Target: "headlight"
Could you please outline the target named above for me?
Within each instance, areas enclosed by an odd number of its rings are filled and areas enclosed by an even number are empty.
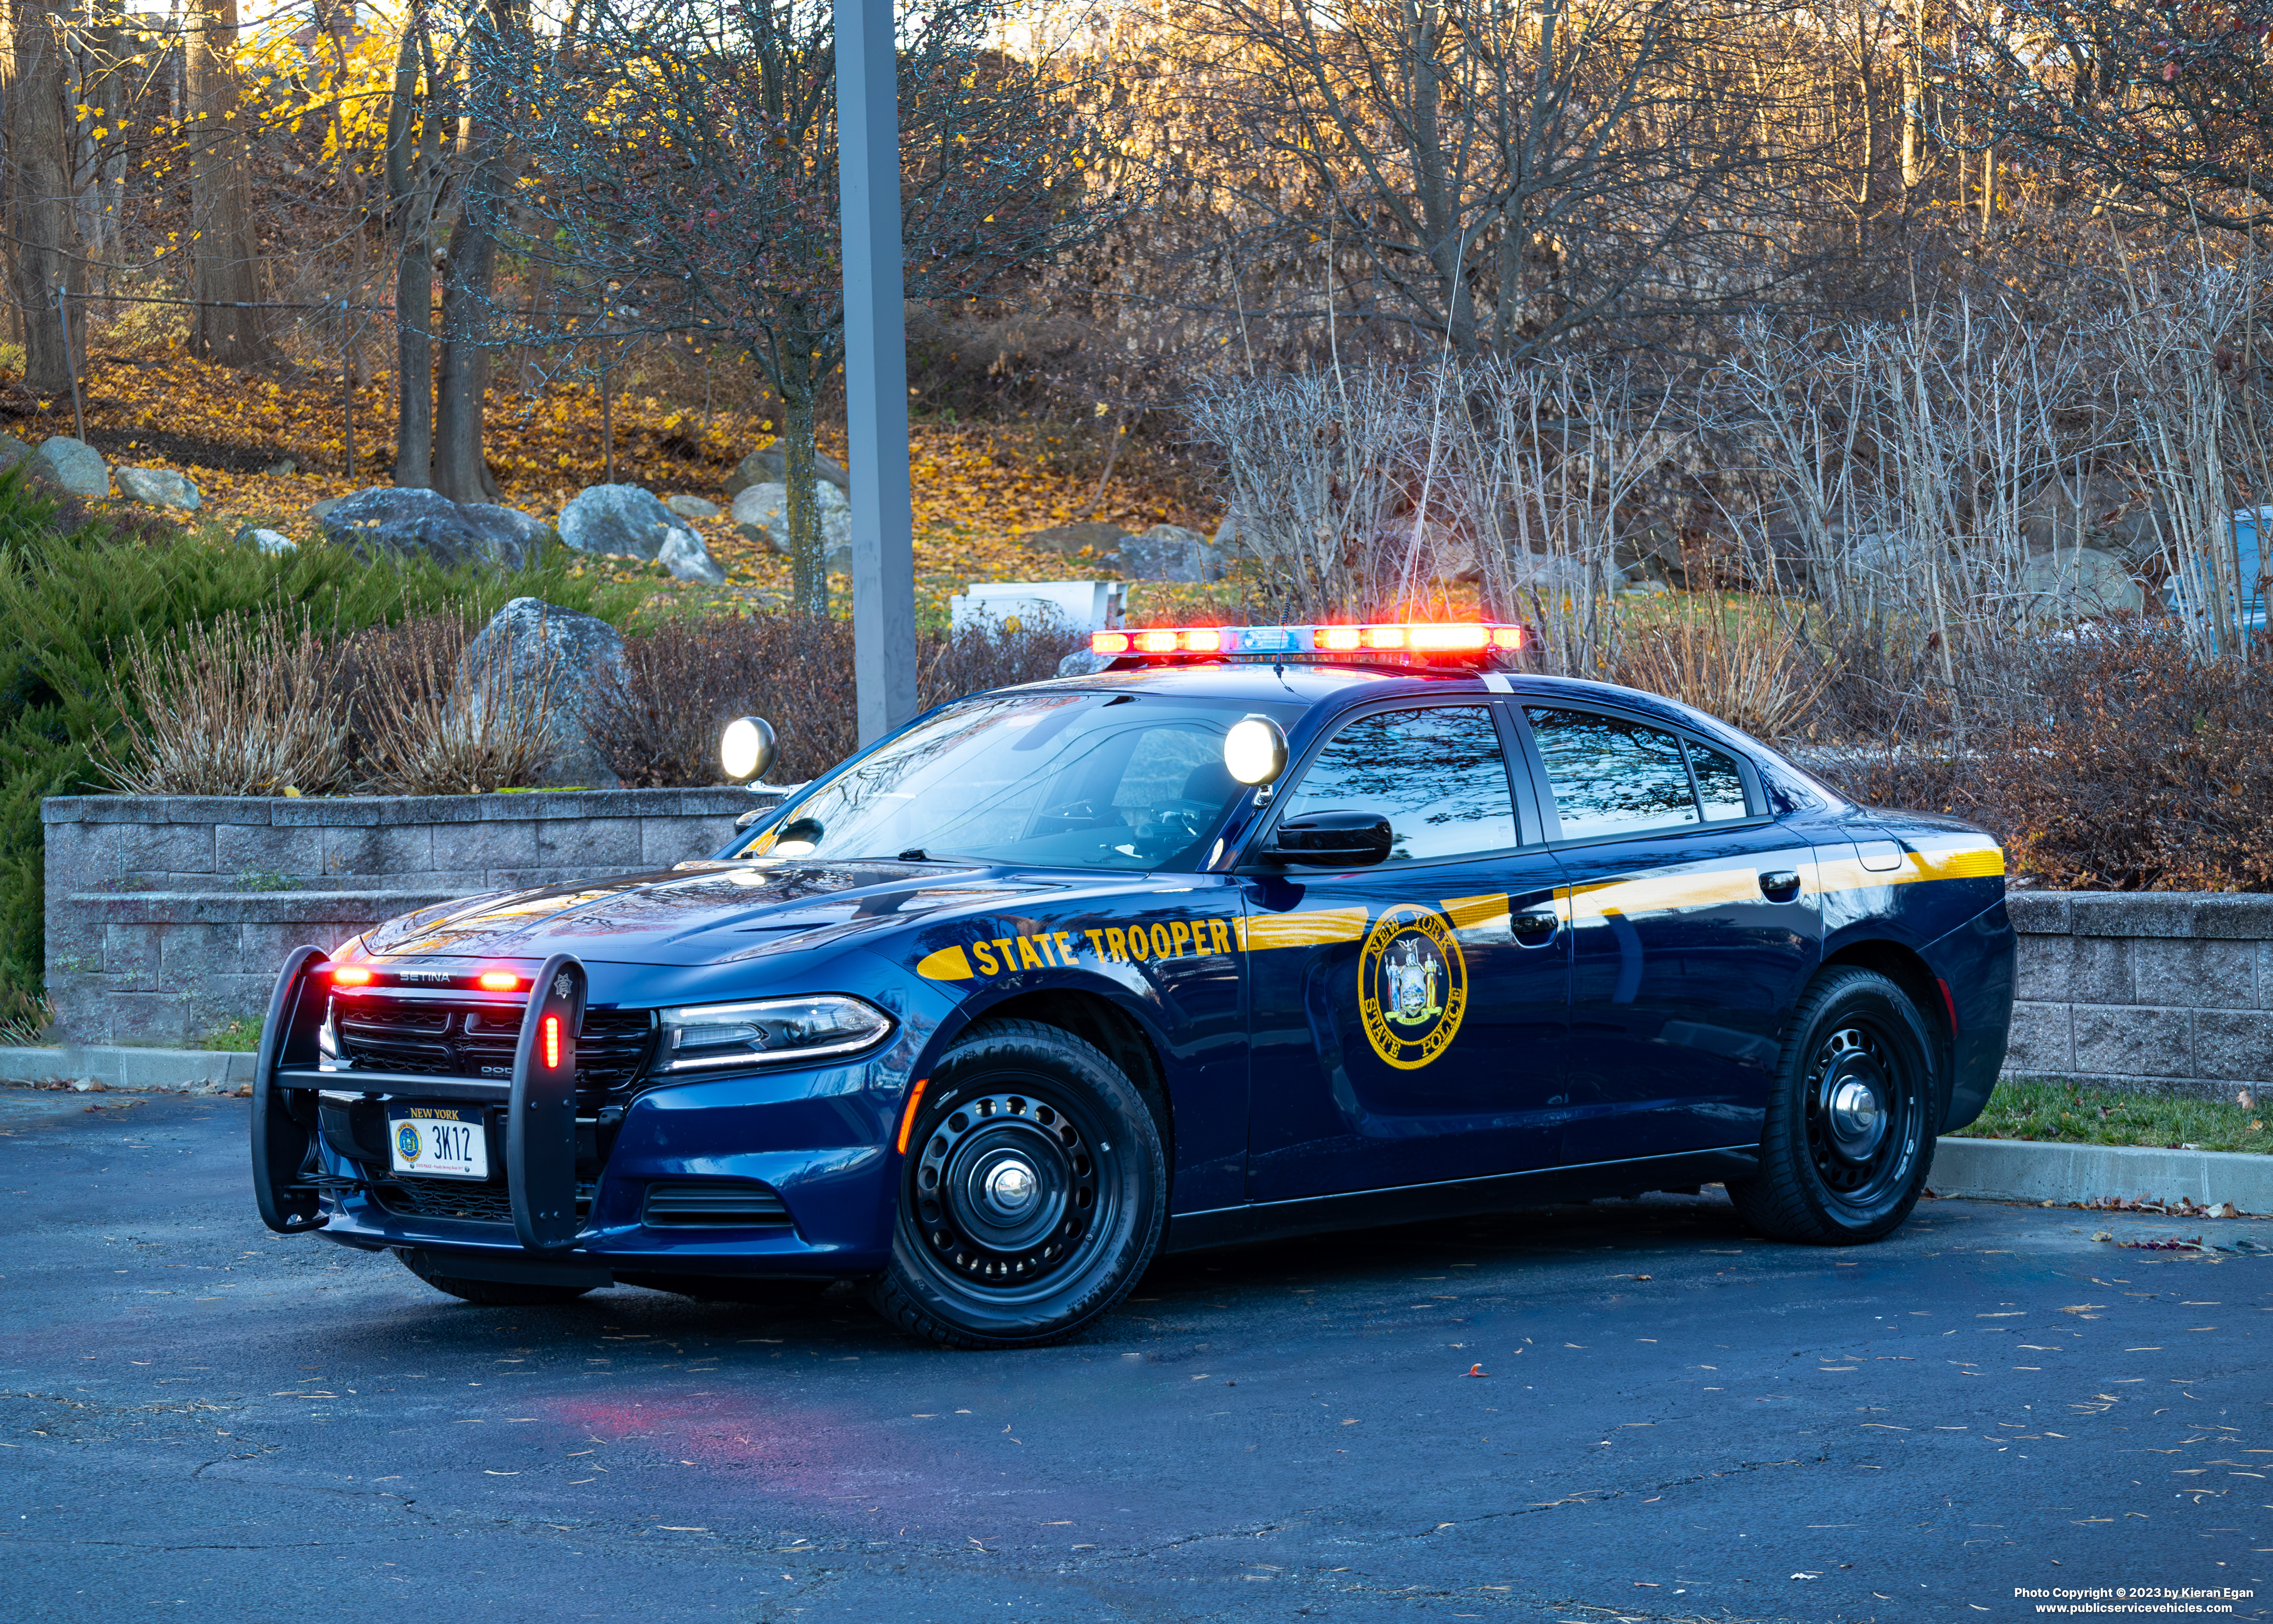
[[[893,1019],[860,999],[831,995],[664,1009],[661,1013],[663,1045],[656,1069],[659,1073],[681,1073],[823,1058],[869,1048],[893,1030]]]

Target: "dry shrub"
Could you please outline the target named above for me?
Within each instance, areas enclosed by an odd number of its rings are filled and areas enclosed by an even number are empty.
[[[152,640],[139,633],[129,639],[111,680],[111,698],[124,720],[124,749],[116,751],[108,739],[97,744],[98,768],[119,792],[138,794],[266,795],[323,793],[342,786],[349,770],[344,709],[332,680],[330,654],[306,616],[279,605],[263,611],[228,615]]]
[[[445,613],[359,634],[345,648],[339,685],[348,695],[359,774],[379,793],[419,794],[478,793],[530,782],[551,756],[553,669],[549,658],[529,670],[516,671],[506,643],[493,639],[476,665],[469,665],[469,650],[479,628],[469,613]]]
[[[743,714],[764,716],[776,728],[781,756],[765,777],[774,783],[795,783],[820,776],[859,748],[852,630],[850,621],[761,616],[675,622],[626,639],[621,680],[596,698],[589,723],[592,737],[618,775],[631,786],[691,786],[719,782],[717,742],[724,723]],[[1053,676],[1064,655],[1086,645],[1086,635],[1054,625],[967,631],[958,637],[927,636],[919,652],[919,703],[923,708],[970,693]]]
[[[852,691],[852,635],[849,621],[757,615],[671,623],[626,639],[621,679],[596,696],[588,721],[593,741],[626,786],[690,786],[720,782],[717,745],[722,725],[740,714],[763,715],[775,726],[782,756],[766,777],[773,782],[791,782],[816,776],[857,748],[857,727]]]
[[[1616,680],[1690,704],[1759,738],[1771,740],[1788,735],[1809,717],[1826,687],[1827,674],[1773,601],[1737,609],[1722,598],[1684,596],[1666,618],[1627,627],[1617,657]]]
[[[925,708],[967,695],[1053,678],[1067,656],[1089,648],[1088,634],[1045,614],[1028,615],[1016,631],[1004,629],[984,619],[953,637],[936,635],[926,640],[919,678],[919,704]]]
[[[2076,890],[2273,890],[2273,749],[2268,749],[2268,718],[2273,718],[2273,669],[2266,663],[2195,659],[2173,635],[2134,624],[2039,652],[2028,706],[1969,732],[1964,751],[1887,748],[1845,761],[1812,763],[1845,792],[1864,801],[1947,810],[1984,823],[2007,844],[2008,867],[2053,888]]]

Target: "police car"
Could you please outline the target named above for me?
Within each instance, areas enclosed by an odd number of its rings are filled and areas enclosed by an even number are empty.
[[[2007,1049],[2016,951],[1995,841],[1954,818],[1855,806],[1760,744],[1699,712],[1635,690],[1527,674],[1523,628],[1429,624],[1099,632],[1104,669],[944,704],[791,794],[716,858],[606,882],[482,897],[403,915],[332,953],[296,950],[274,990],[251,1117],[257,1198],[270,1227],[397,1255],[440,1290],[482,1304],[556,1301],[615,1282],[746,1301],[852,1279],[890,1322],[941,1344],[1001,1349],[1061,1339],[1106,1312],[1162,1252],[1722,1182],[1745,1222],[1780,1241],[1840,1245],[1896,1229],[1918,1198],[1938,1136],[1981,1111]],[[746,718],[725,739],[736,778],[762,776],[771,734]]]

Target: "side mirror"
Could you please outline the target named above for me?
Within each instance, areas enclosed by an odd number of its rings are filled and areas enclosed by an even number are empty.
[[[777,750],[776,734],[770,725],[761,717],[742,717],[729,723],[723,731],[720,749],[722,764],[727,778],[737,783],[760,779],[776,758]]]
[[[1275,861],[1314,866],[1348,867],[1369,866],[1381,862],[1390,854],[1394,835],[1389,820],[1378,814],[1354,811],[1325,811],[1287,819],[1279,823],[1263,855]]]

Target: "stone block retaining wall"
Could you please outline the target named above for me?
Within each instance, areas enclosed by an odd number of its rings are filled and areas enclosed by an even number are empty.
[[[2018,991],[2007,1074],[2070,1080],[2108,1088],[2232,1099],[2240,1087],[2273,1087],[2273,896],[2253,893],[2014,892],[2007,899],[2019,934]]]
[[[230,1019],[261,1016],[284,953],[304,942],[329,949],[373,924],[416,907],[488,891],[595,879],[707,855],[726,844],[736,817],[765,801],[738,787],[708,789],[584,791],[422,797],[56,797],[42,802],[46,856],[47,986],[63,1039],[76,1044],[191,1045]]]

